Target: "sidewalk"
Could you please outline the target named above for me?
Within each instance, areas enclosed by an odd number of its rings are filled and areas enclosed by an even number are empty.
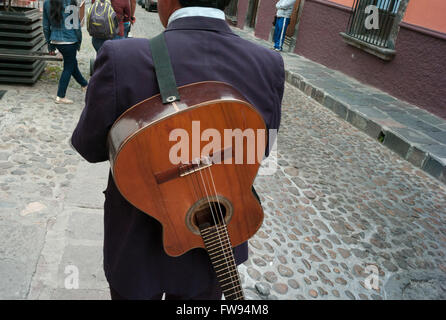
[[[446,121],[416,106],[398,99],[378,89],[361,83],[354,79],[340,72],[333,70],[293,53],[282,53],[286,71],[286,81],[334,112],[340,117],[379,141],[406,160],[446,184]],[[238,35],[268,48],[272,47],[272,43],[255,37],[251,33],[237,28],[232,29]]]

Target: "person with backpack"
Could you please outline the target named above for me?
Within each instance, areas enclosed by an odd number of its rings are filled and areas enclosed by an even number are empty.
[[[107,39],[108,40],[122,39],[127,36],[130,29],[131,13],[129,0],[104,0],[97,0],[99,1],[92,0],[92,5],[89,11],[87,19],[87,28],[92,38],[92,43],[97,53]]]
[[[59,82],[55,103],[73,104],[73,101],[65,98],[68,85],[72,75],[85,92],[88,84],[88,83],[82,75],[78,67],[77,57],[76,56],[81,47],[82,35],[79,16],[75,19],[71,18],[76,15],[78,9],[76,0],[45,0],[43,8],[43,31],[47,44],[49,53],[54,55],[56,49],[63,55],[63,70]],[[67,7],[72,5],[72,10]]]

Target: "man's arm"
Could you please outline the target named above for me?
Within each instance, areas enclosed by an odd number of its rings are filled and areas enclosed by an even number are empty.
[[[130,6],[131,18],[134,17],[136,8],[136,0],[129,0],[130,2]],[[133,20],[132,18],[132,22],[133,24]]]
[[[83,157],[90,162],[99,162],[108,160],[108,151],[106,145],[108,133],[112,125],[118,116],[116,102],[117,89],[115,75],[113,41],[106,41],[101,48],[96,60],[94,74],[90,80],[88,87],[86,98],[86,105],[82,112],[78,123],[74,131],[71,139],[72,145],[79,153]]]
[[[47,1],[44,2],[43,11],[43,23],[42,21],[43,27],[43,31],[45,39],[47,44],[48,50],[50,52],[54,52],[56,49],[54,45],[52,45],[50,39],[51,35],[50,22],[48,14],[48,10],[49,2]]]

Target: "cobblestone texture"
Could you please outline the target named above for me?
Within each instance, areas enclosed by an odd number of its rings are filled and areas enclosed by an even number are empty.
[[[446,298],[446,189],[443,185],[314,101],[299,90],[287,84],[283,104],[282,124],[278,139],[278,170],[271,176],[260,176],[254,181],[265,211],[264,224],[250,241],[250,256],[248,261],[239,267],[247,299],[357,299]],[[44,76],[34,87],[0,85],[8,91],[0,102],[0,184],[0,297],[28,299],[108,299],[107,283],[103,275],[101,261],[102,230],[101,223],[102,188],[105,183],[108,164],[93,165],[85,163],[67,144],[83,106],[83,95],[77,84],[71,84],[67,97],[75,99],[75,104],[67,106],[53,104],[60,65],[50,63]],[[162,31],[156,13],[147,13],[138,7],[137,24],[133,31],[134,36],[149,37]],[[79,290],[64,290],[65,267],[72,264],[79,266],[81,282]],[[89,59],[94,54],[85,32],[85,39],[79,59],[82,72],[88,74]],[[371,270],[378,270],[378,282],[370,281]],[[102,177],[99,186],[89,182],[98,180],[95,176]]]

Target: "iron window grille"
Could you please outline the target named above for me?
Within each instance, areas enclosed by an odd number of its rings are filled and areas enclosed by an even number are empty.
[[[401,0],[354,0],[352,8],[352,12],[349,19],[347,31],[346,33],[351,37],[376,46],[389,49],[394,49],[394,43],[391,39],[391,32],[394,24],[397,19],[397,15]],[[376,29],[367,26],[368,17],[371,15],[371,11],[366,12],[366,8],[371,5],[376,7],[378,10],[378,28]]]

